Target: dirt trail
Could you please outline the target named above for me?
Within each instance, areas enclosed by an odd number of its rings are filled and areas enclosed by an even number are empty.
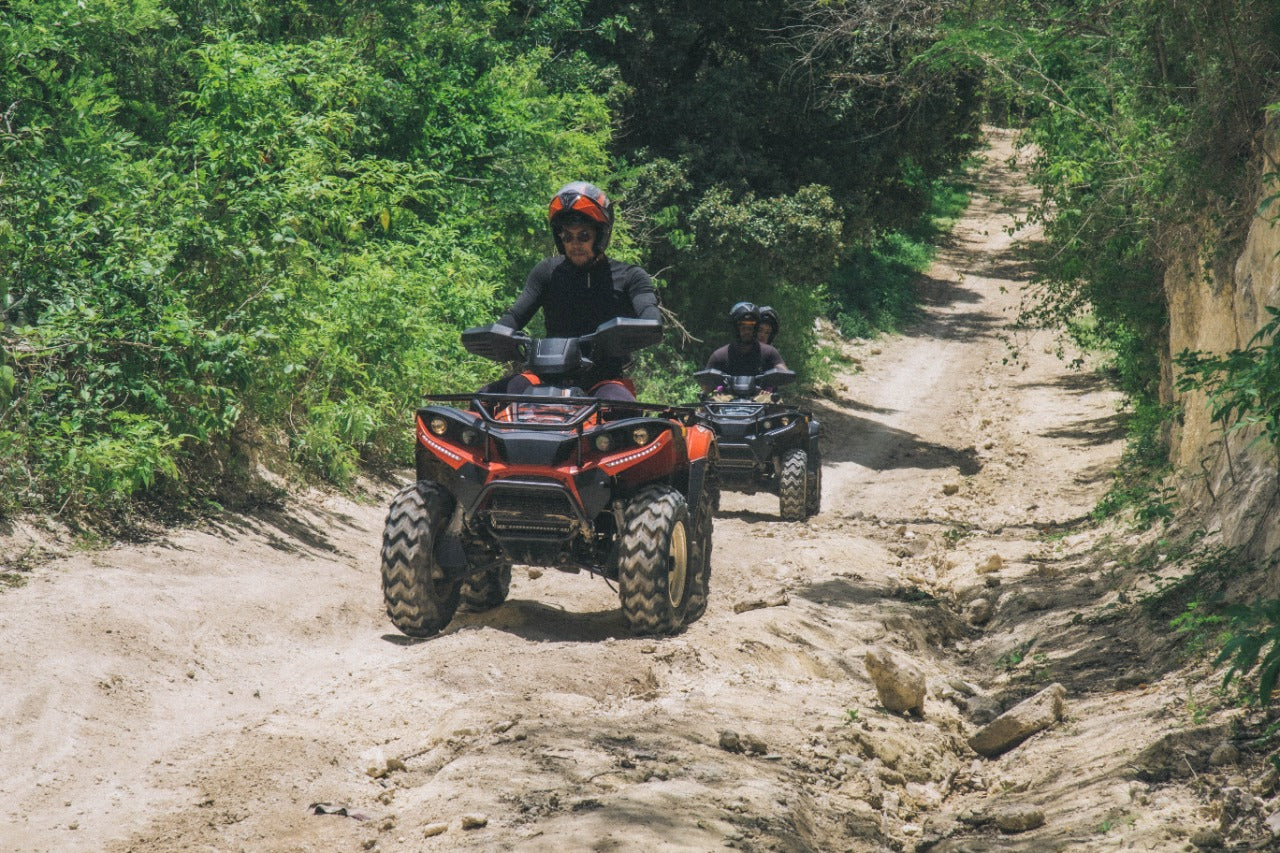
[[[1005,163],[1012,152],[1008,136],[995,132],[972,206],[926,284],[926,316],[906,335],[850,348],[863,370],[840,378],[836,396],[813,404],[826,429],[824,509],[807,525],[779,522],[775,498],[726,494],[716,522],[712,599],[706,617],[679,636],[658,640],[627,637],[612,589],[599,579],[517,568],[508,603],[489,613],[460,615],[440,636],[418,643],[396,634],[383,614],[377,564],[383,514],[396,484],[380,484],[366,500],[298,500],[286,511],[173,534],[155,544],[66,555],[38,566],[25,586],[0,595],[5,662],[0,672],[0,849],[33,851],[314,850],[793,850],[1182,849],[1201,807],[1187,786],[1145,787],[1130,770],[1134,754],[1172,728],[1175,686],[1152,687],[1160,673],[1100,677],[1099,659],[1131,639],[1086,616],[1110,600],[1086,554],[1101,534],[1076,525],[1095,504],[1120,453],[1116,395],[1092,375],[1068,371],[1045,335],[1016,338],[1021,358],[1009,360],[1009,326],[1025,275],[1008,228],[1025,197]],[[964,742],[978,727],[939,683],[964,678],[1001,708],[1058,679],[1068,689],[1068,719],[997,760],[979,760]],[[922,720],[905,719],[882,709],[863,663],[872,645],[909,654],[933,681]],[[1001,835],[990,823],[991,810],[1021,804],[1043,811],[1043,828]],[[979,596],[994,606],[984,631],[959,615]],[[725,729],[754,744],[743,754],[721,748]],[[349,813],[316,815],[316,802]],[[483,817],[484,826],[463,829],[467,815]],[[1000,571],[979,574],[996,553]]]

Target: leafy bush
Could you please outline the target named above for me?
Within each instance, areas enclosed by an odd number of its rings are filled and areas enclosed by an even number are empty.
[[[1231,662],[1223,678],[1223,685],[1230,683],[1233,678],[1247,676],[1257,668],[1256,699],[1262,705],[1268,705],[1280,674],[1280,600],[1270,599],[1250,606],[1236,605],[1226,608],[1225,614],[1230,620],[1230,636],[1216,660],[1218,664]]]
[[[140,492],[235,494],[241,486],[227,478],[249,470],[241,456],[265,445],[280,445],[304,471],[342,483],[364,462],[411,459],[410,413],[422,393],[480,382],[485,368],[459,350],[458,329],[489,319],[547,242],[541,208],[564,174],[600,174],[607,170],[608,114],[601,96],[546,88],[549,51],[518,49],[492,36],[509,11],[500,4],[385,4],[356,18],[321,4],[294,4],[289,15],[260,4],[77,5],[16,1],[0,10],[6,40],[0,46],[0,148],[6,180],[0,207],[0,345],[0,512],[39,506],[76,516],[122,509]]]
[[[1127,511],[1132,513],[1135,524],[1141,527],[1170,520],[1174,516],[1173,490],[1163,482],[1171,470],[1163,437],[1164,426],[1170,416],[1169,409],[1140,399],[1126,419],[1126,442],[1119,465],[1112,473],[1112,484],[1092,512],[1092,516],[1099,520],[1112,517]]]
[[[937,242],[969,204],[966,177],[977,164],[971,160],[953,176],[928,182],[917,172],[915,181],[924,185],[929,205],[910,229],[888,230],[871,240],[846,249],[832,275],[829,287],[830,311],[840,331],[849,337],[871,337],[880,332],[899,330],[917,315],[918,302],[915,283],[935,258]]]

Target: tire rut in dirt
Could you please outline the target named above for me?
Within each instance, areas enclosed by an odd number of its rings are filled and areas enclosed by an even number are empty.
[[[619,554],[619,593],[623,615],[634,635],[671,634],[683,625],[689,602],[694,557],[690,544],[693,538],[688,507],[684,496],[670,486],[650,486],[640,491],[631,501],[626,510]]]
[[[398,629],[408,636],[425,637],[436,633],[449,623],[458,608],[460,582],[447,579],[435,560],[434,547],[437,535],[443,528],[453,508],[453,499],[443,488],[433,483],[420,482],[400,490],[392,500],[385,523],[381,559],[382,582],[387,615]]]

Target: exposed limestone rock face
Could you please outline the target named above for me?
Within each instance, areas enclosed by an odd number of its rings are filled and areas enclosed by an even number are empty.
[[[1173,461],[1180,473],[1179,492],[1183,502],[1206,513],[1206,529],[1220,528],[1224,546],[1244,546],[1250,556],[1266,556],[1280,548],[1280,479],[1274,453],[1263,443],[1251,444],[1258,435],[1257,429],[1241,430],[1226,438],[1210,418],[1202,392],[1179,394],[1173,388],[1175,366],[1167,365],[1162,387],[1162,400],[1181,404],[1185,416],[1170,438]],[[1174,355],[1187,349],[1217,354],[1247,347],[1255,334],[1270,319],[1265,307],[1280,305],[1280,225],[1255,216],[1242,251],[1232,264],[1210,264],[1206,258],[1190,258],[1167,269],[1164,282],[1169,314],[1169,352]],[[1267,163],[1274,164],[1280,155],[1280,140],[1273,137],[1268,141]],[[1275,192],[1274,184],[1264,183],[1258,188],[1261,195]]]

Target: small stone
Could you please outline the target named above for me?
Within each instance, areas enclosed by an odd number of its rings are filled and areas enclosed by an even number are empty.
[[[476,813],[470,814],[464,814],[461,818],[461,828],[465,830],[472,830],[487,827],[488,819],[487,815]]]
[[[993,815],[993,820],[997,828],[1004,832],[1012,834],[1028,831],[1044,825],[1045,821],[1045,816],[1042,810],[1029,806],[1014,806],[1000,811]]]
[[[991,602],[985,598],[980,597],[974,599],[967,604],[965,608],[965,619],[972,625],[977,626],[981,626],[989,622],[992,615],[993,608]]]
[[[740,753],[745,750],[740,737],[737,733],[731,730],[722,730],[719,735],[719,746],[726,751],[736,753]]]
[[[1000,555],[996,553],[991,553],[986,560],[977,567],[978,574],[988,574],[999,571],[1003,568],[1003,561]]]
[[[768,748],[763,740],[753,735],[748,734],[741,737],[741,743],[746,752],[753,755],[763,755],[769,752]]]
[[[878,767],[875,772],[877,777],[885,783],[894,786],[903,787],[907,784],[905,776],[901,773],[888,767]]]
[[[1231,764],[1236,764],[1240,758],[1240,752],[1233,744],[1224,742],[1216,747],[1211,754],[1209,760],[1210,765],[1215,766],[1221,766]]]
[[[1063,718],[1065,711],[1065,689],[1061,684],[1055,683],[1002,714],[969,739],[968,744],[976,752],[989,758],[997,756],[1015,747],[1032,735],[1051,726]]]
[[[733,606],[733,610],[737,614],[760,609],[785,606],[789,605],[789,595],[785,592],[781,592],[771,596],[762,598],[738,601]]]
[[[448,827],[447,823],[437,822],[426,825],[423,830],[424,837],[432,837],[440,835],[447,831]]]
[[[943,485],[942,490],[943,494],[947,496],[954,496],[959,492],[960,486],[955,483],[947,483]]]
[[[878,696],[886,709],[895,713],[910,713],[923,716],[923,706],[926,690],[926,683],[923,671],[914,663],[905,657],[884,648],[872,648],[865,653],[865,662],[868,673],[876,688]]]
[[[1190,838],[1191,844],[1200,849],[1218,849],[1224,847],[1224,837],[1222,831],[1212,828],[1200,830],[1192,834]]]
[[[541,577],[543,574],[542,570],[535,568],[529,568],[527,574],[528,577],[535,580]]]

